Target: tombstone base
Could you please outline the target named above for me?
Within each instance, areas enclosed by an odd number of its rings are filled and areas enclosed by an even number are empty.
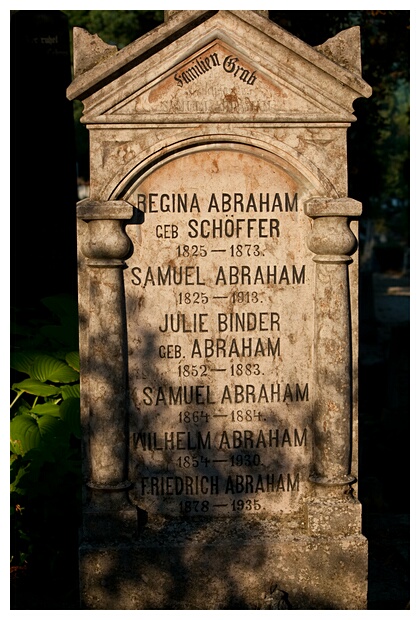
[[[111,544],[85,543],[80,547],[81,609],[160,609],[164,610],[277,609],[367,609],[368,541],[360,534],[330,537],[325,536],[309,536],[304,533],[305,519],[303,514],[299,527],[291,529],[281,519],[225,520],[204,521],[199,519],[188,522],[177,520],[164,520],[147,527],[137,541]]]

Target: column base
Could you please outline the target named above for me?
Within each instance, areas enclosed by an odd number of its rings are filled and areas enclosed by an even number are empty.
[[[328,537],[335,536],[351,536],[360,533],[361,529],[362,510],[360,502],[355,499],[348,498],[343,500],[331,499],[316,499],[307,503],[305,510],[308,534],[311,536],[324,536]]]
[[[309,477],[310,481],[316,484],[326,486],[341,486],[348,485],[352,484],[356,482],[356,478],[352,474],[348,475],[344,474],[339,477],[330,478],[328,477],[314,474]]]

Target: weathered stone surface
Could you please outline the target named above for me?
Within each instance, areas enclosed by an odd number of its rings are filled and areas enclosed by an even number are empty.
[[[315,48],[335,62],[351,70],[356,71],[361,74],[361,59],[360,36],[360,28],[356,26],[344,31],[329,39],[321,45]]]
[[[76,77],[98,64],[102,62],[107,58],[116,54],[118,48],[114,45],[109,45],[103,42],[98,35],[92,35],[82,28],[74,28],[73,32],[74,44],[74,75]]]
[[[371,90],[358,74],[341,66],[272,23],[249,11],[182,11],[171,19],[74,80],[68,91],[70,97],[83,99],[85,107],[85,121],[105,121],[104,117],[113,116],[113,122],[128,120],[143,123],[149,121],[148,111],[160,122],[167,123],[182,119],[201,120],[228,119],[236,123],[245,119],[276,122],[296,119],[319,122],[324,121],[353,121],[352,104],[355,98],[369,95]],[[167,98],[168,88],[176,99],[174,107],[168,110]],[[180,98],[181,87],[175,76],[181,79],[184,89]],[[215,83],[220,87],[218,92],[204,86],[213,87]],[[254,91],[259,94],[264,87],[264,97],[254,96]],[[214,107],[215,101],[219,102],[218,110]],[[137,70],[141,63],[142,71]]]
[[[310,376],[306,359],[311,355],[312,329],[302,331],[303,324],[311,325],[313,268],[305,240],[311,225],[299,207],[300,196],[306,195],[304,182],[244,145],[238,153],[236,148],[222,145],[205,151],[201,149],[165,164],[154,171],[127,198],[144,212],[143,239],[127,262],[126,287],[129,341],[139,343],[128,351],[131,384],[131,455],[133,471],[141,471],[132,494],[147,511],[175,515],[190,498],[212,516],[229,516],[239,500],[249,499],[253,510],[275,513],[298,510],[301,497],[307,494],[312,450]],[[170,485],[163,497],[154,486],[158,475],[159,485]],[[260,506],[254,503],[257,486],[264,495]],[[247,474],[246,483],[252,491],[240,492],[243,474]],[[186,488],[186,474],[194,480],[194,489]],[[127,226],[127,233],[135,240],[136,227]],[[180,200],[185,201],[188,212],[179,211]],[[209,501],[212,494],[219,496],[217,501]]]
[[[67,96],[82,99],[91,141],[91,197],[78,205],[80,339],[85,496],[81,556],[82,605],[89,609],[363,609],[366,604],[367,543],[361,534],[361,508],[357,498],[357,345],[357,220],[362,205],[347,196],[346,136],[354,99],[372,92],[356,70],[361,48],[355,29],[314,50],[254,11],[172,11],[165,24],[75,77]],[[85,56],[89,40],[81,37],[79,57]]]
[[[326,536],[304,536],[300,528],[290,529],[282,521],[265,519],[261,521],[241,522],[228,520],[205,523],[199,522],[164,522],[146,532],[138,543],[109,545],[100,548],[86,544],[80,548],[82,584],[82,599],[86,609],[215,609],[295,609],[364,609],[367,592],[367,541],[359,534],[336,537]]]

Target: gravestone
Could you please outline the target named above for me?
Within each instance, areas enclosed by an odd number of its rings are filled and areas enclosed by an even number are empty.
[[[362,205],[347,196],[346,132],[354,118],[351,107],[355,98],[371,96],[371,89],[361,78],[359,28],[345,31],[314,49],[272,23],[264,11],[167,11],[165,23],[120,51],[79,28],[74,33],[75,76],[67,97],[82,100],[91,149],[91,196],[78,204],[79,290],[82,411],[85,486],[80,561],[82,607],[89,609],[365,609],[367,594],[367,542],[361,533],[361,507],[357,497],[357,268],[357,222]]]

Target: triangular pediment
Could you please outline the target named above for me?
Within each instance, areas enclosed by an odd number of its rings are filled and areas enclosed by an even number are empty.
[[[275,113],[282,116],[327,114],[331,112],[327,105],[323,105],[285,81],[278,78],[243,55],[239,56],[237,51],[217,39],[169,70],[164,76],[148,84],[125,100],[108,110],[108,114],[122,116],[133,116],[147,114],[170,114],[181,115],[185,114],[238,115],[258,114],[264,117]]]
[[[75,80],[72,89],[80,91],[85,83],[85,96],[78,96],[85,102],[84,121],[88,123],[179,122],[196,120],[227,121],[262,121],[293,122],[299,120],[332,122],[352,120],[352,103],[357,97],[369,95],[369,88],[357,73],[338,65],[317,50],[300,41],[268,20],[249,11],[217,11],[197,24],[185,25],[181,35],[175,41],[174,32],[166,38],[162,32],[167,25],[158,28],[160,43],[155,53],[145,54],[141,46],[143,37],[133,44],[125,65],[119,51]],[[139,49],[137,59],[143,55],[144,60],[135,62],[135,49]],[[147,35],[150,50],[153,31]],[[181,15],[171,19],[182,22]]]

